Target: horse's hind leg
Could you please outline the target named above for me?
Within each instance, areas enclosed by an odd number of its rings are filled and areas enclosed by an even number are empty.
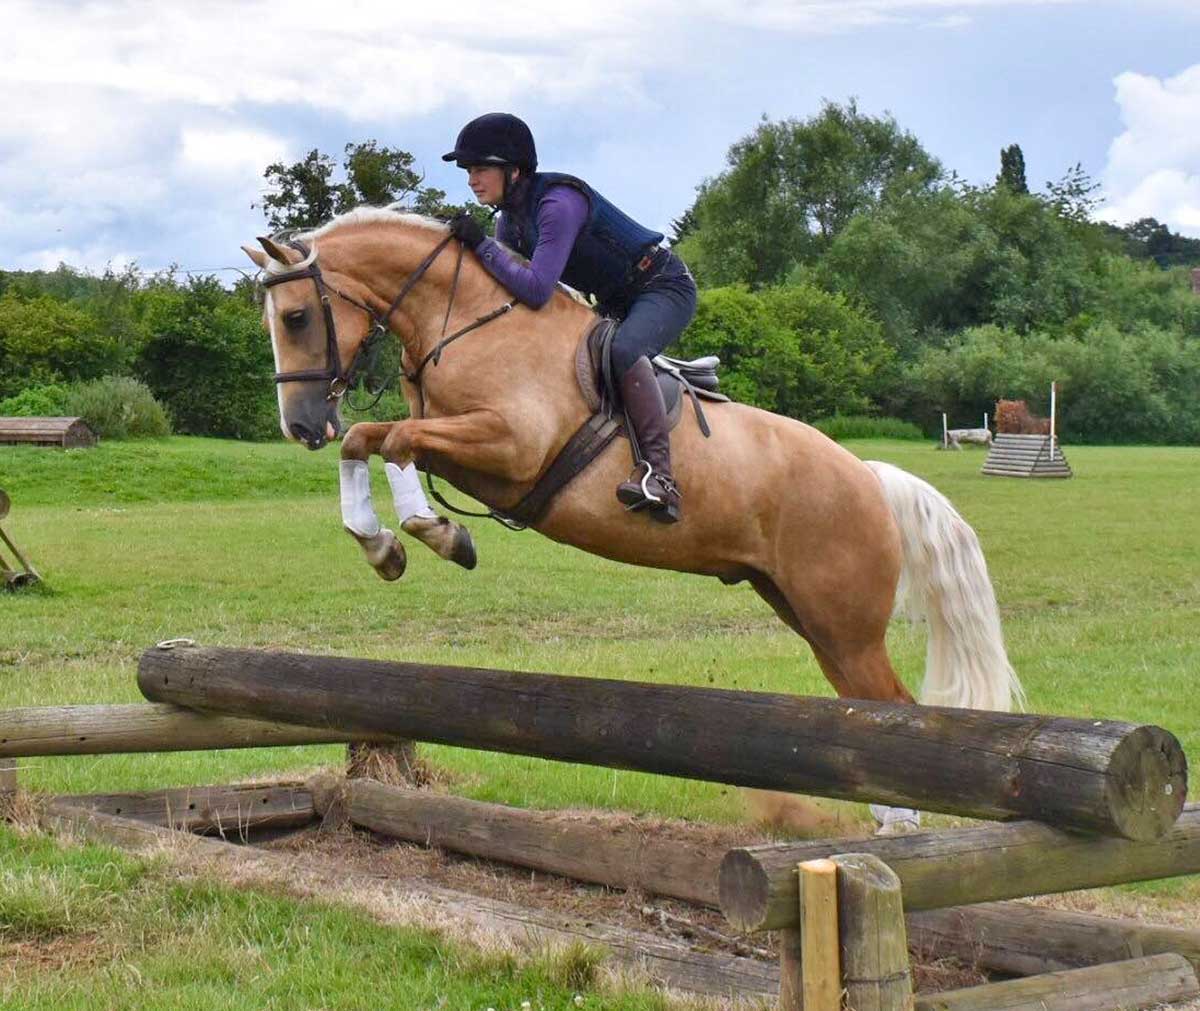
[[[842,620],[832,620],[824,609],[815,609],[810,612],[808,627],[802,622],[788,597],[771,579],[760,574],[750,578],[754,588],[772,607],[781,619],[808,642],[823,672],[840,697],[911,703],[913,698],[896,674],[885,647],[886,620],[882,623],[868,621],[853,631],[842,627]],[[869,809],[880,825],[879,834],[897,834],[920,827],[919,813],[911,809],[872,804]]]
[[[810,619],[811,627],[805,627],[788,597],[769,577],[757,573],[750,580],[756,591],[775,611],[780,618],[808,642],[824,674],[839,696],[886,701],[913,702],[913,698],[897,676],[886,651],[883,635],[886,625],[877,638],[869,638],[864,642],[851,641],[843,644],[824,627],[824,622]]]

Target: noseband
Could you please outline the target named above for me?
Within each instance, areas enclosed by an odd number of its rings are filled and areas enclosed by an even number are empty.
[[[381,315],[368,305],[346,294],[325,280],[315,256],[309,265],[300,269],[268,276],[262,283],[265,288],[307,277],[313,281],[322,307],[326,332],[326,363],[324,368],[274,373],[276,384],[305,381],[329,381],[327,400],[339,400],[356,382],[365,361],[369,360],[379,342],[391,331],[390,320],[401,304],[454,237],[448,233],[430,252],[407,279],[385,313]],[[342,368],[329,291],[366,313],[374,324],[346,369]],[[445,347],[465,334],[510,311],[515,303],[509,302],[447,337],[446,331],[455,296],[465,247],[460,246],[453,281],[443,323],[441,340],[421,361],[413,372],[403,371],[404,377],[419,388],[421,374],[429,363],[437,364]],[[304,243],[290,239],[287,243],[308,259],[311,251]]]

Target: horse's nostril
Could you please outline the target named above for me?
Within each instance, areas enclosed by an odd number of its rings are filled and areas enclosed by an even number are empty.
[[[289,427],[290,431],[294,438],[301,442],[310,449],[320,449],[326,442],[325,433],[316,431],[300,422],[293,422]]]

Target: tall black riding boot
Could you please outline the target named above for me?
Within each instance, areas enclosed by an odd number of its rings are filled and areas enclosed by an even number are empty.
[[[679,519],[681,510],[680,494],[672,477],[669,446],[669,433],[664,402],[649,358],[641,357],[620,379],[620,388],[627,416],[633,427],[644,463],[635,467],[629,479],[618,487],[616,494],[619,501],[629,509],[648,508],[652,518],[663,523],[674,523]]]

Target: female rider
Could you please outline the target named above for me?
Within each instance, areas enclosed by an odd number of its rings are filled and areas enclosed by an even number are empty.
[[[654,520],[673,524],[680,517],[680,494],[672,476],[664,402],[649,359],[677,339],[696,309],[696,287],[685,265],[668,249],[659,245],[665,236],[633,221],[581,179],[566,174],[537,172],[536,146],[527,124],[509,113],[491,113],[472,120],[459,133],[454,150],[442,157],[467,170],[469,185],[481,203],[501,210],[494,241],[469,214],[454,218],[450,231],[477,254],[485,268],[521,302],[535,309],[548,302],[560,279],[580,291],[596,296],[600,313],[622,321],[612,342],[611,364],[645,463],[617,488],[617,498],[629,508],[646,507]],[[501,242],[529,259],[528,266],[509,255]]]

